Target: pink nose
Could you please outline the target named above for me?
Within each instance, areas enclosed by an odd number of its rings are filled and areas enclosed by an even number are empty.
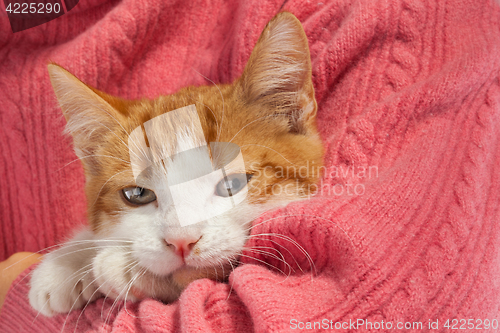
[[[182,258],[184,259],[186,257],[201,238],[202,236],[198,238],[191,237],[175,238],[169,239],[171,238],[166,237],[164,240],[166,245],[178,255]]]

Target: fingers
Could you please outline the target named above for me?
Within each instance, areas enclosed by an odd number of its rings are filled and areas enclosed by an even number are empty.
[[[25,270],[32,265],[40,261],[43,256],[39,254],[28,252],[19,252],[12,255],[6,260],[0,263],[0,308],[1,308],[5,299],[7,293],[13,281]]]

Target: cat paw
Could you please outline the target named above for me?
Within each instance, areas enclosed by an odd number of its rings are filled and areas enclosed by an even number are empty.
[[[92,274],[91,267],[92,259],[96,253],[96,249],[93,239],[93,235],[91,231],[87,229],[83,229],[70,241],[66,243],[60,248],[46,255],[37,268],[33,271],[30,282],[29,301],[31,306],[40,313],[47,316],[51,316],[58,313],[66,313],[73,310],[81,308],[101,296],[97,289]]]
[[[93,261],[93,273],[100,292],[107,297],[114,299],[130,301],[136,301],[141,298],[144,298],[138,287],[134,287],[137,278],[141,276],[141,272],[136,263],[127,254],[116,248],[108,248],[98,253]]]
[[[49,316],[59,313],[66,313],[82,307],[100,296],[95,285],[90,271],[87,267],[81,267],[70,258],[61,256],[60,257],[57,252],[47,255],[43,261],[34,271],[31,278],[29,296],[30,305],[36,310],[44,315]]]

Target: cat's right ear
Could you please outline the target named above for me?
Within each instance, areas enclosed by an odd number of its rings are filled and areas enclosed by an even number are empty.
[[[272,115],[280,115],[283,120],[288,119],[289,132],[301,134],[316,134],[315,120],[317,108],[312,80],[312,71],[307,37],[299,20],[292,14],[288,12],[283,12],[276,15],[266,26],[254,48],[240,80],[244,98],[247,103],[261,105]]]
[[[66,132],[72,135],[76,154],[88,168],[87,169],[91,170],[95,168],[96,160],[93,158],[96,150],[102,143],[106,135],[120,126],[123,116],[106,99],[106,95],[86,85],[65,69],[55,64],[49,64],[48,69],[50,80],[57,98],[67,122],[66,128]]]

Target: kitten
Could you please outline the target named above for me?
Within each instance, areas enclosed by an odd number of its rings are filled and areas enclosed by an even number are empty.
[[[319,179],[318,167],[322,164],[322,147],[315,122],[317,108],[311,76],[311,67],[307,38],[300,23],[292,14],[284,12],[279,14],[268,23],[254,49],[241,77],[231,84],[183,88],[174,94],[153,99],[126,100],[111,96],[83,83],[63,68],[52,63],[48,67],[51,82],[67,122],[66,131],[72,135],[76,152],[85,169],[89,227],[79,232],[59,249],[45,256],[43,261],[33,272],[29,297],[31,305],[44,315],[68,312],[104,295],[115,299],[138,300],[149,296],[169,303],[176,300],[184,288],[193,280],[207,278],[223,281],[235,266],[249,235],[252,221],[266,211],[309,196]],[[213,186],[203,204],[233,200],[232,208],[187,225],[184,213],[179,213],[173,201],[173,183],[184,183],[180,195],[183,203],[194,215],[201,216],[206,213],[190,203],[202,190],[199,185],[186,182],[208,173],[200,170],[200,163],[207,160],[211,170],[225,170],[224,175],[203,186]],[[173,115],[177,115],[155,125],[154,138],[148,132],[160,117]],[[236,157],[242,158],[240,166],[231,166]],[[200,131],[193,131],[193,124],[198,124]],[[133,133],[139,133],[135,141],[131,140]]]

